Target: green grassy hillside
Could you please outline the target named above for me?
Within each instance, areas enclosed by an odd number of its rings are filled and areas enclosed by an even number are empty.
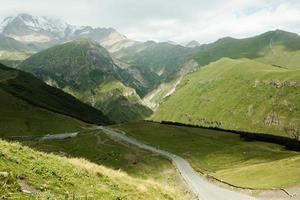
[[[83,159],[76,159],[57,156],[50,154],[41,153],[16,143],[10,143],[0,140],[0,166],[1,172],[8,172],[7,176],[0,176],[1,183],[0,188],[0,197],[3,199],[93,199],[134,199],[138,200],[143,199],[184,199],[178,192],[171,189],[166,186],[152,180],[145,180],[132,177],[123,172],[113,170],[103,166],[94,164]]]
[[[157,155],[130,145],[118,143],[106,136],[102,131],[96,130],[89,130],[87,129],[80,132],[77,137],[70,139],[61,141],[57,140],[49,141],[22,141],[22,143],[40,151],[73,157],[86,159],[96,164],[104,166],[113,169],[125,172],[131,176],[136,178],[158,182],[171,190],[169,194],[175,193],[179,197],[177,198],[186,197],[185,199],[192,199],[193,194],[189,192],[188,188],[180,175],[174,167],[171,162]]]
[[[247,59],[235,60],[225,58],[220,60],[202,68],[194,73],[187,75],[178,87],[175,93],[165,100],[154,114],[152,119],[159,121],[163,120],[174,121],[191,124],[254,132],[265,132],[292,137],[299,132],[300,128],[300,71],[298,70],[289,70],[264,64]]]
[[[205,44],[194,48],[186,48],[182,46],[165,43],[158,43],[152,42],[138,43],[130,47],[122,49],[113,54],[124,62],[134,66],[137,66],[141,69],[149,69],[152,73],[156,73],[160,76],[152,82],[152,86],[147,95],[143,97],[148,106],[154,109],[168,96],[170,95],[178,83],[185,74],[181,72],[186,66],[195,64],[198,67],[204,66],[210,63],[218,60],[224,57],[228,57],[234,59],[247,58],[258,61],[262,63],[268,64],[283,68],[295,69],[299,69],[300,53],[300,36],[296,34],[280,30],[267,32],[250,38],[238,39],[228,37],[220,39],[215,42],[209,44]],[[186,71],[190,73],[193,69]],[[143,76],[147,76],[145,73]]]
[[[60,133],[69,132],[74,132],[79,130],[83,127],[87,125],[83,122],[67,116],[52,112],[48,110],[30,104],[24,101],[1,89],[0,90],[0,108],[1,112],[0,119],[0,137],[13,136],[40,135]]]
[[[261,142],[246,142],[240,139],[239,135],[221,131],[187,127],[182,127],[170,125],[163,125],[158,123],[144,122],[137,122],[118,125],[114,125],[113,127],[124,131],[131,136],[146,143],[171,152],[181,156],[189,161],[198,172],[210,175],[237,186],[260,189],[281,188],[297,185],[300,183],[300,173],[299,169],[300,163],[300,155],[298,152],[288,151],[281,146],[273,144]]]
[[[88,39],[79,39],[77,40],[53,47],[32,56],[19,65],[18,68],[32,73],[49,84],[72,94],[81,100],[101,110],[113,121],[126,121],[145,118],[153,112],[145,106],[143,106],[139,98],[136,92],[126,93],[127,88],[134,88],[137,92],[141,92],[143,87],[130,73],[115,64],[107,51],[95,42]],[[111,81],[111,90],[106,91],[99,89],[104,85],[109,85]],[[108,109],[113,108],[109,106],[114,105],[112,114]],[[119,89],[121,84],[123,89]],[[109,96],[112,98],[107,98]]]
[[[71,96],[55,88],[49,86],[27,73],[0,65],[0,106],[1,110],[0,121],[0,136],[7,136],[32,135],[40,135],[76,131],[87,125],[83,121],[100,124],[106,124],[110,122],[101,112],[83,103]]]

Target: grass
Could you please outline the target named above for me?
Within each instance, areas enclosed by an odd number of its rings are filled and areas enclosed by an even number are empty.
[[[290,68],[299,68],[298,63],[293,61],[299,60],[300,56],[299,52],[300,48],[300,38],[298,34],[296,34],[280,30],[276,30],[274,31],[270,31],[253,37],[241,39],[237,39],[228,37],[220,39],[214,43],[208,44],[205,46],[200,46],[194,56],[198,63],[203,66],[220,59],[224,57],[228,57],[234,59],[244,58],[253,59],[257,59],[264,62],[268,64],[281,65]],[[284,54],[280,54],[274,55],[278,47],[284,51]],[[289,59],[293,58],[291,63]]]
[[[82,121],[85,121],[91,123],[105,124],[109,122],[106,116],[104,116],[102,112],[78,100],[72,96],[63,92],[57,88],[51,87],[28,73],[17,70],[0,65],[0,88],[16,97],[25,101],[33,106],[42,108],[58,113],[76,118]]]
[[[218,61],[201,68],[195,72],[186,76],[173,94],[162,103],[151,118],[157,121],[175,121],[190,124],[206,126],[215,126],[227,129],[242,130],[252,132],[265,132],[290,137],[292,137],[292,132],[296,132],[300,130],[300,95],[299,90],[300,70],[285,69],[257,62],[247,59],[236,60],[224,58]]]
[[[280,45],[277,45],[273,47],[271,51],[270,50],[269,48],[264,49],[261,53],[263,56],[257,58],[254,60],[261,62],[269,64],[273,64],[276,66],[293,69],[299,69],[300,67],[299,65],[300,61],[300,50],[295,51],[291,51],[287,50],[284,46]]]
[[[245,142],[241,140],[238,135],[219,131],[203,129],[199,128],[181,127],[148,122],[137,122],[118,125],[114,125],[113,127],[124,131],[139,140],[152,145],[179,155],[188,160],[197,171],[206,173],[221,179],[237,186],[248,187],[260,189],[265,189],[287,187],[300,183],[300,154],[296,152],[286,151],[282,146],[260,142]]]
[[[141,150],[132,146],[124,145],[114,142],[99,131],[86,130],[81,132],[78,137],[69,140],[59,141],[25,141],[24,144],[40,151],[66,155],[70,157],[74,157],[83,158],[97,164],[102,165],[115,170],[120,170],[130,175],[130,176],[142,179],[161,183],[161,184],[174,189],[177,193],[178,198],[185,197],[193,198],[188,194],[187,189],[180,176],[169,161],[149,152]]]
[[[0,198],[3,199],[101,199],[105,200],[110,199],[116,200],[125,199],[134,199],[138,200],[143,199],[182,199],[177,192],[170,188],[157,182],[149,180],[144,180],[132,177],[123,172],[110,169],[104,166],[95,164],[83,159],[68,158],[55,155],[38,152],[17,143],[10,143],[0,140],[0,171],[9,173],[9,177],[0,177],[1,182],[0,189]],[[30,190],[33,194],[25,194],[22,189]]]
[[[22,100],[0,89],[0,108],[1,112],[0,119],[0,136],[16,136],[35,135],[39,135],[59,133],[77,131],[88,124],[70,117],[55,113],[49,111],[38,107],[33,106]]]

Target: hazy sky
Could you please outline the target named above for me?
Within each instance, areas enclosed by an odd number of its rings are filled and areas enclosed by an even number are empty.
[[[221,37],[228,36],[238,37],[238,38],[255,35],[269,30],[282,29],[300,34],[300,0],[191,0],[0,0],[0,18],[19,13],[25,13],[61,18],[71,24],[82,25],[87,25],[103,27],[113,27],[131,39],[140,40],[148,40],[165,41],[170,40],[180,42],[193,40],[197,40],[202,43],[211,42]]]

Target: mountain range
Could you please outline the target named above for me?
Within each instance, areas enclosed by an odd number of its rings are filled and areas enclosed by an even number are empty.
[[[182,45],[171,42],[156,42],[152,41],[140,42],[129,39],[112,28],[95,28],[88,26],[75,26],[59,20],[55,20],[44,17],[37,17],[25,14],[5,18],[0,27],[0,36],[1,62],[31,73],[48,84],[64,91],[100,110],[114,122],[123,122],[151,118],[159,121],[164,120],[172,120],[187,123],[209,125],[193,121],[189,121],[187,116],[200,116],[210,121],[223,121],[207,107],[208,111],[202,112],[199,106],[203,97],[199,95],[188,101],[184,99],[194,95],[182,92],[185,96],[178,95],[186,88],[195,95],[199,92],[196,85],[189,85],[189,77],[199,73],[195,80],[199,82],[214,82],[213,78],[202,74],[202,68],[210,68],[212,74],[218,74],[215,79],[222,79],[228,73],[232,73],[233,78],[241,70],[245,72],[236,77],[239,81],[228,82],[227,88],[238,88],[249,72],[243,69],[244,65],[254,69],[250,72],[256,74],[250,82],[289,82],[293,80],[287,72],[284,80],[276,76],[271,81],[261,77],[262,72],[258,68],[274,71],[281,69],[291,71],[296,82],[295,89],[297,86],[300,56],[300,37],[296,34],[280,30],[270,31],[253,37],[241,39],[226,37],[209,44],[200,44],[195,40]],[[273,131],[279,134],[286,134],[286,127],[293,127],[297,131],[300,127],[286,124],[285,120],[281,120],[281,125],[276,128],[252,128],[255,124],[260,123],[272,113],[276,113],[277,117],[291,120],[293,124],[299,124],[298,101],[298,95],[291,99],[283,99],[276,95],[283,95],[292,88],[282,87],[280,93],[269,91],[271,95],[275,95],[276,105],[281,103],[276,101],[288,102],[290,111],[281,113],[276,106],[254,109],[255,102],[249,102],[246,107],[252,105],[253,113],[263,111],[258,119],[250,125],[223,126],[227,128],[260,131]],[[239,105],[235,100],[224,101],[225,95],[218,98],[217,94],[211,99],[218,99],[220,105],[234,113],[234,109],[246,109],[241,107],[229,109],[230,104]],[[211,89],[226,95],[226,91],[217,81]],[[188,102],[188,106],[195,106],[190,112],[183,102]],[[269,94],[268,92],[255,90],[253,94],[263,92],[262,96]],[[181,117],[170,111],[176,107],[182,110],[174,109]],[[231,66],[240,66],[229,72]],[[223,58],[231,58],[226,63]],[[215,103],[209,104],[213,110]],[[167,117],[172,113],[173,118]],[[225,110],[222,115],[227,116]],[[213,124],[213,126],[220,126],[220,124]],[[181,116],[184,112],[185,118]],[[223,69],[223,65],[228,67]]]
[[[71,25],[61,20],[48,18],[49,17],[34,16],[27,14],[19,14],[17,15],[8,17],[4,19],[0,26],[0,32],[3,36],[12,38],[22,43],[29,44],[33,44],[43,46],[49,46],[63,42],[81,37],[87,37],[92,39],[100,43],[107,48],[114,49],[121,43],[125,45],[129,45],[130,41],[123,35],[119,33],[113,28],[94,28],[90,26],[81,26]]]
[[[29,198],[48,199],[90,198],[95,199],[198,199],[204,197],[231,199],[238,199],[244,192],[256,199],[292,198],[285,193],[298,193],[300,177],[299,165],[300,121],[300,35],[281,30],[273,30],[252,37],[239,39],[229,37],[221,38],[209,44],[201,44],[195,40],[183,43],[174,42],[134,41],[112,28],[106,28],[72,25],[61,20],[26,14],[19,14],[5,18],[0,27],[0,180],[5,184],[0,189],[0,197],[19,199]]]

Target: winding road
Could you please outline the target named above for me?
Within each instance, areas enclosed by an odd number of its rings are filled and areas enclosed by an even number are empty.
[[[172,161],[173,165],[177,168],[180,173],[192,191],[197,195],[198,199],[205,200],[259,200],[253,197],[223,188],[213,184],[209,182],[199,175],[191,166],[188,162],[179,156],[166,151],[162,150],[156,148],[145,144],[133,138],[128,136],[123,132],[118,132],[110,128],[105,127],[101,126],[97,126],[96,128],[101,130],[107,135],[111,138],[123,143],[131,144],[143,149],[156,153],[163,156]]]

